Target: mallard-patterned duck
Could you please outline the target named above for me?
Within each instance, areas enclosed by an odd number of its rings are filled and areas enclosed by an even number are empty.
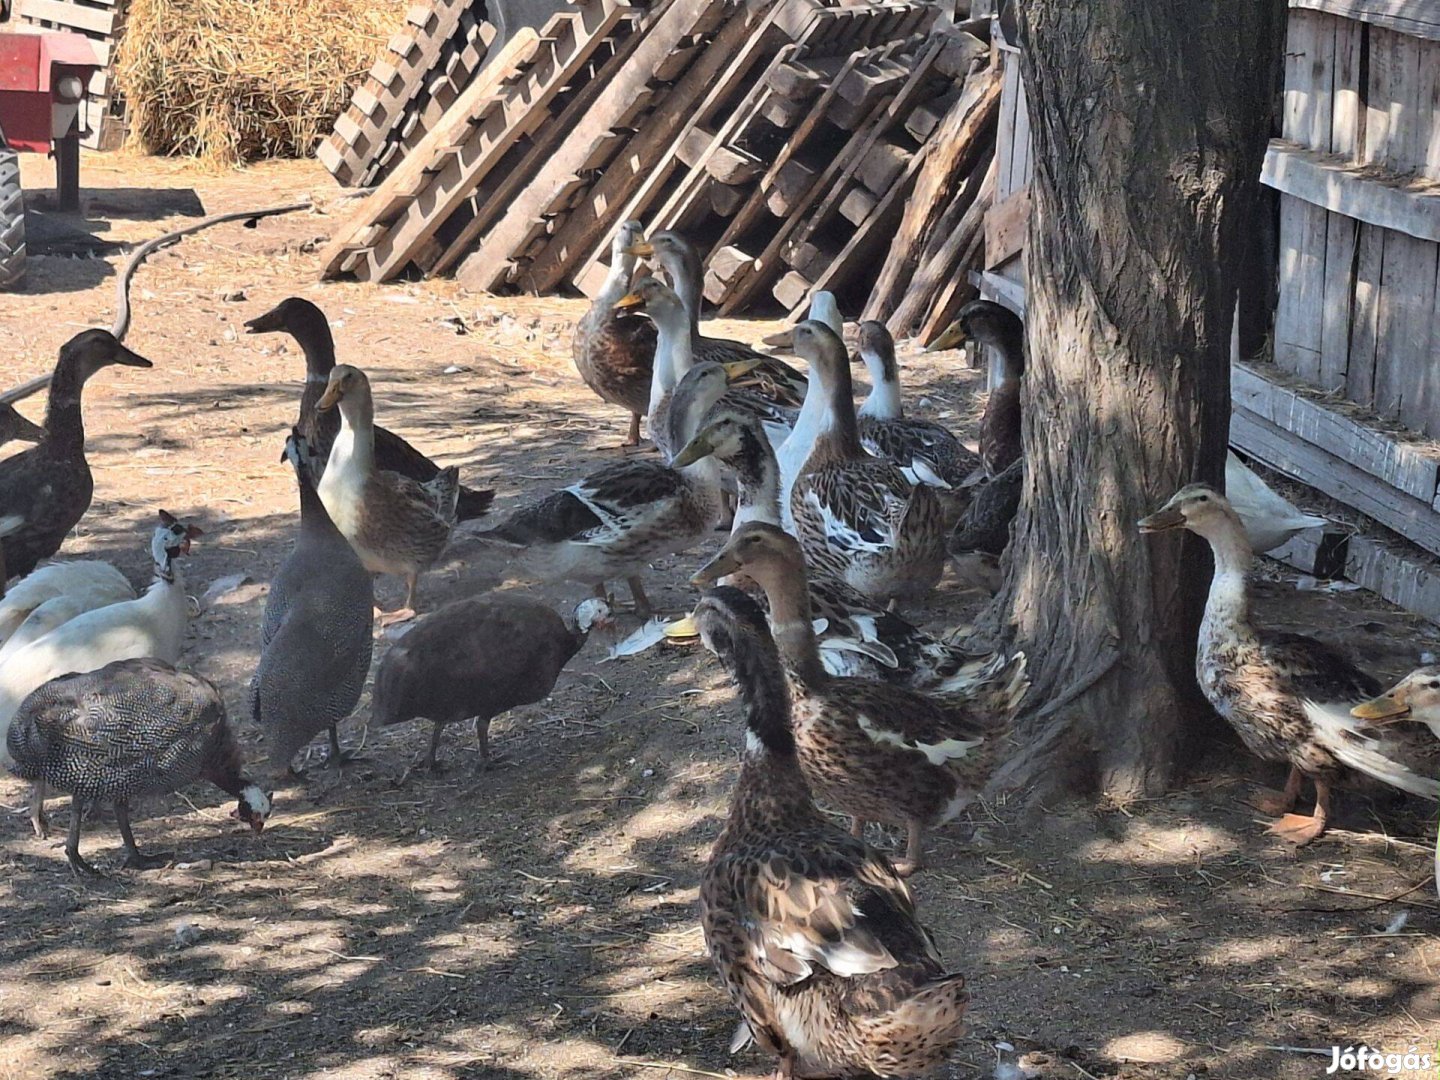
[[[643,240],[643,226],[636,220],[621,224],[612,241],[610,270],[591,306],[576,326],[573,342],[574,362],[584,382],[603,400],[631,411],[631,421],[626,446],[639,445],[641,419],[647,411],[657,346],[656,324],[615,305],[629,291],[637,260],[629,249]]]
[[[252,334],[285,331],[300,345],[306,360],[306,377],[296,426],[310,450],[317,480],[322,476],[333,444],[340,430],[340,415],[334,411],[320,410],[317,405],[327,389],[330,374],[336,365],[334,342],[326,316],[315,304],[301,297],[290,297],[269,311],[246,322],[246,332]],[[377,425],[374,429],[374,458],[377,469],[396,473],[420,483],[430,483],[442,472],[441,467],[393,432]],[[458,522],[478,519],[486,513],[494,497],[493,489],[478,490],[459,485],[456,515]]]
[[[976,552],[999,557],[1009,544],[1011,525],[1018,512],[1023,489],[1024,459],[1015,460],[997,476],[983,478],[972,487],[970,500],[946,545],[953,556],[963,556]]]
[[[692,584],[703,588],[741,570],[764,590],[777,643],[785,663],[792,703],[792,717],[801,770],[818,798],[853,817],[857,836],[869,819],[906,828],[908,840],[903,872],[909,874],[921,865],[925,830],[952,820],[977,793],[989,776],[1006,726],[1026,688],[1023,657],[1014,658],[993,680],[965,695],[930,696],[884,682],[831,676],[824,668],[810,617],[806,562],[795,539],[774,526],[753,522],[737,531],[718,555],[692,577]]]
[[[781,481],[780,495],[781,521],[786,531],[795,532],[790,498],[794,483],[809,457],[817,440],[828,423],[828,399],[818,387],[813,394],[809,392],[815,380],[807,380],[807,389],[790,436],[775,448]],[[844,322],[835,296],[827,291],[819,291],[812,297],[807,318],[824,323],[841,342],[844,338]],[[788,346],[793,349],[795,344],[794,328],[786,336]]]
[[[11,403],[0,403],[0,447],[13,440],[19,440],[31,443],[38,443],[44,438],[45,432],[44,428],[31,422],[17,411]]]
[[[931,592],[944,570],[946,532],[943,509],[932,488],[908,483],[898,466],[868,454],[860,444],[848,359],[843,343],[826,325],[813,320],[800,323],[793,332],[797,352],[809,362],[814,391],[823,394],[827,406],[821,431],[790,492],[791,514],[807,560],[876,601],[915,599]]]
[[[721,477],[719,464],[709,457],[678,469],[649,459],[628,460],[603,467],[582,480],[518,510],[498,526],[478,535],[479,540],[509,546],[522,573],[545,580],[568,580],[591,585],[604,597],[606,582],[624,577],[630,588],[638,611],[648,616],[651,609],[640,575],[652,560],[686,550],[702,540],[718,523],[721,510]],[[698,422],[694,403],[683,393],[672,405],[681,419],[680,431],[693,432]]]
[[[695,359],[729,364],[738,361],[755,362],[750,376],[753,387],[777,404],[798,408],[804,397],[806,380],[804,376],[777,358],[765,354],[742,342],[704,336],[700,329],[700,316],[703,299],[703,264],[697,251],[687,238],[674,230],[664,230],[630,246],[631,255],[654,259],[666,274],[671,288],[679,295],[687,314]]]
[[[1334,785],[1344,777],[1345,767],[1307,714],[1306,702],[1348,708],[1378,694],[1380,685],[1334,649],[1308,636],[1259,630],[1250,623],[1247,577],[1253,558],[1241,521],[1226,499],[1207,484],[1183,486],[1163,507],[1138,523],[1141,532],[1152,533],[1184,528],[1204,537],[1213,549],[1215,567],[1198,641],[1197,680],[1208,702],[1228,721],[1251,751],[1264,760],[1289,763],[1291,769],[1283,794],[1261,797],[1254,804],[1265,813],[1281,815],[1270,831],[1296,845],[1308,844],[1326,830]],[[1310,817],[1293,814],[1305,778],[1313,780],[1316,790],[1315,812]]]
[[[969,338],[995,348],[1000,361],[1000,380],[991,391],[982,417],[979,442],[980,457],[988,476],[997,476],[1023,453],[1022,433],[1021,384],[1026,365],[1024,324],[1018,316],[996,302],[976,299],[962,308],[956,320],[928,347],[927,352],[957,347]]]
[[[414,601],[419,574],[430,567],[444,550],[456,520],[455,509],[458,490],[458,469],[452,466],[442,471],[426,485],[376,466],[374,452],[374,406],[369,380],[361,370],[348,365],[337,365],[331,372],[327,388],[316,406],[321,412],[338,406],[343,419],[317,492],[331,520],[352,546],[369,572],[401,575],[408,589],[403,607],[380,618],[383,626],[415,617]]]
[[[560,673],[584,645],[593,627],[609,624],[612,615],[605,601],[591,597],[576,607],[573,628],[542,601],[516,592],[495,592],[454,601],[425,617],[386,653],[377,672],[372,711],[375,723],[385,726],[423,718],[433,725],[426,762],[432,772],[438,770],[436,754],[445,725],[473,718],[482,771],[491,763],[487,730],[493,718],[520,706],[542,700],[550,694]]]
[[[0,542],[0,582],[31,573],[40,561],[55,554],[70,531],[88,510],[93,494],[93,480],[86,456],[81,400],[84,383],[95,373],[111,365],[150,368],[151,362],[122,345],[108,330],[90,329],[73,336],[62,348],[50,382],[43,436],[34,447],[6,459],[0,469],[0,519],[13,519]]]
[[[992,661],[973,657],[956,647],[937,640],[892,611],[873,603],[843,581],[812,567],[808,579],[811,615],[818,636],[821,659],[828,673],[837,676],[878,678],[914,689],[959,692],[983,677]],[[712,454],[737,476],[739,489],[738,506],[733,520],[732,536],[751,521],[779,527],[779,472],[773,450],[750,417],[723,408],[709,416],[707,426],[682,450],[675,463],[679,466]],[[756,599],[764,604],[764,592],[757,589]]]
[[[756,604],[738,590],[722,587],[707,592],[695,612],[702,639],[733,677],[746,707],[746,742],[726,824],[703,871],[700,889],[702,928],[716,971],[743,1020],[736,1044],[752,1036],[762,1050],[780,1059],[776,1077],[875,1075],[889,1077],[926,1073],[944,1063],[958,1041],[969,996],[962,976],[945,970],[931,937],[919,923],[910,891],[887,859],[860,839],[847,835],[817,811],[798,758],[786,682],[772,637]]]
[[[883,322],[868,320],[860,324],[858,355],[865,365],[872,381],[872,389],[857,413],[861,443],[866,450],[899,466],[909,481],[958,492],[972,475],[982,468],[979,455],[966,448],[953,433],[938,423],[905,418],[903,407],[894,339]]]

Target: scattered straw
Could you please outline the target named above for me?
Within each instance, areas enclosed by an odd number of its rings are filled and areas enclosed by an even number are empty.
[[[195,156],[216,166],[232,166],[262,158],[305,156],[328,131],[388,38],[400,27],[405,7],[390,0],[131,0],[117,63],[119,86],[126,100],[132,140],[145,152]]]

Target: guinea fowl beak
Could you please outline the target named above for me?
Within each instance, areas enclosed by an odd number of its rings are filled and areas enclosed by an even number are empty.
[[[690,584],[697,588],[707,588],[715,584],[720,578],[738,571],[743,564],[727,547],[699,569],[690,579]]]
[[[344,396],[341,384],[337,382],[329,384],[324,393],[316,405],[317,411],[327,411],[337,405]]]
[[[1184,526],[1186,522],[1185,515],[1179,510],[1166,508],[1162,509],[1140,520],[1137,525],[1141,533],[1154,533],[1166,531]]]
[[[629,292],[616,301],[613,306],[616,309],[629,309],[645,306],[645,298],[638,292]]]
[[[714,447],[702,432],[697,435],[678,452],[671,462],[672,467],[679,468],[692,464],[709,456],[714,453]]]
[[[144,368],[150,368],[154,366],[151,361],[129,349],[117,342],[114,347],[112,362],[125,366]]]
[[[648,258],[654,256],[654,249],[651,243],[642,240],[633,244],[626,249],[626,254],[637,257]]]
[[[967,339],[967,335],[959,321],[953,321],[922,351],[928,353],[956,349],[963,345]]]
[[[1408,692],[1402,688],[1398,688],[1351,708],[1351,715],[1359,719],[1374,721],[1404,717],[1411,713],[1411,707],[1408,701]]]

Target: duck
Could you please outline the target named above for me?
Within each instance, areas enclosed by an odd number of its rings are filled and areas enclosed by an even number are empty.
[[[52,600],[66,599],[76,601],[79,612],[135,597],[134,589],[124,575],[111,564],[98,560],[73,560],[41,566],[17,582],[0,601],[0,643],[8,644],[37,611]]]
[[[806,389],[790,435],[776,450],[781,481],[780,502],[783,527],[794,534],[795,529],[790,498],[794,483],[828,421],[828,400],[822,392],[808,393],[812,380],[807,380]],[[830,329],[837,339],[844,340],[844,322],[835,295],[827,291],[818,291],[812,298],[807,315],[808,319],[821,322]],[[795,337],[793,327],[787,334],[789,347],[794,349]]]
[[[19,413],[11,403],[0,401],[0,446],[16,440],[35,444],[44,439],[45,429],[29,420]]]
[[[21,779],[73,795],[65,854],[73,873],[98,877],[98,871],[79,854],[81,826],[87,804],[112,802],[130,868],[149,869],[168,864],[168,856],[143,854],[135,843],[129,816],[130,801],[142,796],[175,792],[202,778],[237,799],[232,815],[259,834],[270,816],[273,797],[246,775],[242,758],[219,691],[211,682],[152,657],[113,661],[94,671],[61,675],[43,684],[25,698],[6,733],[10,770]]]
[[[1210,704],[1235,730],[1248,749],[1263,760],[1289,764],[1289,773],[1283,793],[1265,795],[1253,801],[1258,810],[1278,817],[1270,832],[1299,847],[1324,834],[1331,814],[1333,790],[1348,771],[1333,749],[1333,741],[1320,736],[1306,702],[1348,709],[1379,694],[1380,684],[1333,648],[1309,636],[1258,629],[1251,622],[1247,579],[1254,557],[1241,520],[1227,499],[1207,484],[1189,484],[1177,491],[1160,509],[1138,522],[1142,534],[1186,529],[1204,538],[1211,546],[1215,566],[1199,634],[1196,663],[1197,682]],[[1307,778],[1315,783],[1316,803],[1311,816],[1293,813]]]
[[[970,498],[947,542],[947,549],[953,558],[964,558],[975,553],[997,557],[1003,554],[1009,543],[1012,523],[1018,513],[1023,489],[1024,473],[1024,458],[1018,458],[997,476],[980,478],[971,488]]]
[[[629,292],[637,261],[629,249],[643,240],[643,224],[634,220],[624,222],[612,238],[610,270],[589,309],[576,325],[572,346],[575,365],[584,382],[603,400],[628,410],[632,416],[625,447],[639,446],[641,418],[647,413],[657,348],[657,324],[615,305]]]
[[[877,678],[922,691],[960,692],[989,670],[990,662],[936,639],[895,613],[873,602],[842,580],[811,567],[808,577],[810,611],[818,638],[822,663],[832,676]],[[779,508],[779,472],[774,451],[750,417],[723,409],[707,417],[708,423],[681,452],[675,462],[682,465],[712,454],[738,478],[739,496],[730,536],[754,521],[781,528]],[[757,590],[757,599],[763,602],[764,592]]]
[[[913,895],[894,865],[879,851],[834,825],[816,807],[803,765],[785,675],[774,641],[759,607],[742,591],[721,586],[707,591],[694,612],[703,642],[733,678],[745,708],[746,738],[725,824],[707,860],[700,882],[700,921],[713,966],[742,1020],[731,1051],[751,1040],[779,1062],[775,1077],[928,1074],[943,1065],[958,1045],[969,997],[964,976],[946,969],[931,936],[918,919]]]
[[[763,395],[782,406],[798,407],[804,398],[806,378],[792,367],[775,357],[762,353],[745,343],[733,340],[707,337],[700,331],[700,317],[703,300],[703,263],[695,246],[682,233],[664,229],[630,246],[628,252],[633,256],[655,260],[667,276],[670,286],[679,296],[688,318],[693,354],[696,359],[726,363],[745,361],[754,364],[751,373],[752,383]]]
[[[953,433],[939,423],[905,418],[894,339],[885,324],[874,319],[861,322],[859,329],[858,356],[869,372],[872,388],[857,412],[861,445],[872,455],[886,459],[899,466],[910,484],[924,484],[957,494],[982,466],[979,455],[965,447]]]
[[[1300,532],[1310,528],[1323,527],[1330,523],[1326,518],[1300,511],[1272,489],[1257,475],[1245,466],[1232,451],[1227,451],[1225,478],[1226,497],[1241,519],[1253,552],[1259,554],[1270,552],[1284,545]]]
[[[809,362],[815,392],[823,395],[826,405],[816,440],[790,492],[791,516],[808,561],[878,602],[913,600],[928,595],[944,571],[946,530],[943,509],[932,487],[910,484],[896,464],[869,455],[860,444],[847,354],[842,340],[820,321],[808,320],[797,325],[794,332],[796,351]]]
[[[1021,388],[1026,364],[1024,323],[1015,313],[992,300],[975,300],[965,305],[956,318],[928,348],[927,352],[958,347],[969,339],[993,347],[999,359],[999,382],[991,389],[981,420],[979,442],[979,454],[987,477],[998,476],[1023,454]]]
[[[42,560],[54,555],[90,506],[93,493],[93,478],[85,454],[85,436],[81,406],[82,389],[89,378],[110,365],[151,368],[151,361],[125,347],[111,332],[102,329],[86,329],[63,344],[50,382],[43,437],[31,448],[6,459],[0,473],[0,517],[18,519],[0,542],[0,581],[30,574]]]
[[[993,679],[963,695],[926,695],[894,684],[859,678],[835,678],[824,669],[810,615],[806,562],[799,543],[781,528],[752,521],[733,534],[722,550],[690,579],[697,588],[710,588],[722,577],[742,571],[764,591],[791,698],[793,727],[801,773],[820,800],[852,817],[854,835],[861,836],[866,822],[873,820],[907,830],[906,858],[896,868],[907,877],[922,866],[925,831],[953,820],[980,791],[997,761],[1008,725],[1028,686],[1023,654],[1012,659]]]
[[[317,482],[322,475],[341,425],[339,414],[317,408],[337,361],[329,320],[318,306],[303,297],[290,296],[265,313],[244,322],[247,335],[286,331],[300,346],[306,361],[306,377],[296,424],[309,449]],[[442,471],[441,467],[398,435],[379,425],[374,427],[374,456],[377,469],[394,472],[422,484],[432,482]],[[471,488],[460,484],[456,508],[457,521],[477,520],[487,513],[495,495],[493,490]]]
[[[610,625],[612,615],[607,602],[597,598],[586,599],[576,607],[572,626],[544,602],[514,591],[490,593],[450,602],[422,619],[385,653],[377,673],[372,705],[374,721],[385,727],[417,719],[430,720],[432,731],[425,763],[432,772],[438,771],[437,752],[445,725],[473,717],[482,770],[489,769],[492,759],[487,733],[492,719],[517,707],[544,700],[551,692],[561,671],[585,644],[593,628]]]
[[[505,550],[522,573],[543,580],[567,580],[593,586],[597,597],[606,598],[605,582],[619,578],[627,580],[638,613],[648,617],[653,611],[639,575],[656,559],[690,549],[707,536],[720,521],[722,506],[721,469],[712,457],[678,467],[640,458],[611,463],[566,487],[516,510],[502,524],[476,535],[479,541]],[[698,426],[697,403],[684,391],[673,404],[681,432],[691,436]]]
[[[295,754],[322,730],[328,730],[331,765],[348,760],[339,743],[337,725],[352,713],[362,693],[373,653],[373,581],[354,549],[329,516],[314,483],[310,450],[297,426],[287,440],[284,457],[294,469],[299,494],[300,521],[295,543],[272,580],[262,619],[260,660],[250,686],[251,718],[265,730],[271,769],[289,768]]]
[[[7,731],[24,697],[49,680],[65,673],[93,671],[117,660],[153,657],[173,665],[179,659],[188,617],[188,600],[178,560],[190,554],[192,542],[204,533],[198,526],[181,521],[164,509],[159,511],[159,522],[151,534],[150,549],[153,565],[153,581],[145,593],[137,599],[112,603],[80,613],[13,654],[0,670],[0,735]],[[38,784],[31,799],[31,822],[37,836],[45,837],[44,788]]]
[[[456,520],[458,469],[451,465],[423,484],[400,474],[377,467],[374,450],[374,404],[369,380],[363,371],[350,365],[337,365],[331,372],[326,389],[316,406],[322,412],[338,407],[342,421],[318,487],[319,498],[335,527],[347,538],[367,571],[399,575],[406,583],[406,597],[402,607],[381,616],[380,625],[388,626],[415,618],[415,597],[419,575],[436,561],[447,544]]]

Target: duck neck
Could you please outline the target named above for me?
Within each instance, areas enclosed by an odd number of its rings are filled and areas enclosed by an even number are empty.
[[[367,476],[374,468],[374,454],[373,401],[367,396],[359,398],[348,397],[339,404],[341,415],[340,429],[333,443],[325,476],[333,469],[356,472]]]
[[[49,388],[45,421],[46,442],[53,452],[83,454],[85,436],[81,404],[83,387],[87,377],[76,363],[61,359],[54,370]]]
[[[671,286],[684,307],[692,340],[700,337],[699,326],[701,309],[703,272],[697,255],[692,252],[677,252],[673,256],[665,258],[662,263],[667,275],[671,280]]]
[[[759,522],[781,527],[780,504],[780,480],[777,460],[767,441],[746,430],[739,453],[725,463],[736,473],[739,489],[738,503],[731,535],[748,523]]]
[[[787,567],[780,572],[770,572],[757,579],[765,591],[770,611],[770,621],[779,651],[791,673],[807,686],[815,686],[828,678],[821,662],[811,617],[807,575],[802,567]]]
[[[893,359],[887,364],[884,358],[872,350],[862,348],[861,355],[872,381],[872,390],[858,411],[858,416],[884,420],[897,420],[903,418],[903,407],[898,376]]]
[[[1025,371],[1024,344],[1024,325],[1017,322],[1013,325],[1008,324],[986,339],[986,343],[994,348],[999,359],[999,384],[1017,384]]]
[[[333,339],[328,323],[323,316],[316,311],[292,321],[286,328],[301,348],[305,358],[307,381],[324,384],[335,365],[335,351]]]
[[[654,415],[658,406],[693,366],[693,350],[691,338],[682,322],[663,317],[655,320],[657,331],[657,341],[649,407],[650,415]]]
[[[320,536],[341,537],[312,480],[308,469],[297,469],[297,476],[301,513],[300,532]]]
[[[1225,528],[1217,528],[1204,534],[1210,545],[1214,559],[1214,571],[1203,617],[1200,637],[1202,646],[1219,637],[1249,638],[1254,636],[1249,620],[1248,588],[1247,577],[1253,561],[1253,555],[1239,522],[1226,519]]]
[[[853,398],[853,387],[848,366],[843,359],[832,367],[824,363],[813,365],[819,374],[823,399],[825,403],[825,414],[814,450],[824,452],[826,456],[835,459],[859,459],[868,457],[859,440],[857,418]]]
[[[628,254],[624,246],[617,244],[612,247],[612,257],[609,270],[600,290],[594,298],[594,305],[609,311],[626,293],[633,275],[636,258]]]
[[[815,813],[810,793],[799,767],[791,721],[791,701],[783,670],[771,643],[753,641],[746,635],[736,635],[732,672],[746,711],[746,739],[737,789],[754,791],[756,798],[732,798],[732,821],[743,818],[758,804],[767,818],[773,818],[777,801],[794,806],[795,813],[786,815],[788,819]]]

